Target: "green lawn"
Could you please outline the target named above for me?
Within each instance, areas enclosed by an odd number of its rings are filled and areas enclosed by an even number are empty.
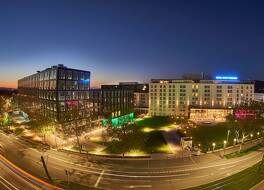
[[[133,152],[136,151],[141,154],[160,153],[170,153],[170,150],[160,131],[153,131],[146,133],[142,133],[142,138],[144,139],[143,144],[138,144],[137,141],[130,141],[135,144],[131,150]],[[107,143],[107,148],[103,151],[110,154],[120,154],[122,153],[122,149],[120,147],[122,146],[122,142],[114,141]],[[128,153],[130,150],[127,150]]]
[[[233,141],[235,137],[236,139],[235,132],[234,123],[226,122],[222,123],[219,123],[215,125],[199,125],[195,128],[191,128],[187,130],[186,131],[186,135],[189,136],[193,137],[194,144],[196,145],[200,144],[201,146],[202,151],[208,151],[208,149],[212,150],[212,143],[216,143],[216,145],[215,149],[223,148],[223,144],[224,140],[227,140],[227,131],[230,130],[229,138],[228,141],[227,146],[232,146],[234,141]],[[253,124],[254,126],[251,132],[254,134],[254,138],[258,136],[256,136],[257,131],[262,131],[261,127],[263,123],[264,122],[257,121]]]
[[[204,151],[207,151],[209,147],[210,148],[212,149],[212,143],[216,143],[216,145],[215,149],[219,148],[223,148],[223,141],[227,139],[227,133],[228,129],[231,129],[226,125],[219,125],[221,124],[213,126],[205,125],[200,125],[195,128],[191,128],[188,130],[186,135],[189,136],[193,137],[194,144],[198,145],[199,144],[201,145],[201,149]],[[229,145],[233,143],[233,139],[235,138],[235,133],[232,129],[229,136]]]
[[[170,153],[170,150],[168,145],[167,144],[160,131],[153,131],[145,134],[146,138],[145,146],[144,151],[146,151],[148,153]]]
[[[134,148],[132,148],[132,151],[134,151],[138,152],[142,154],[161,153],[171,153],[169,147],[164,139],[162,134],[161,131],[165,128],[171,127],[175,127],[174,123],[170,118],[166,117],[151,117],[147,118],[137,119],[136,122],[137,127],[141,128],[142,129],[140,135],[143,140],[143,143],[138,144],[137,140],[133,139],[130,142],[136,143],[135,144]],[[107,143],[107,147],[104,151],[107,153],[116,154],[121,154],[122,152],[121,146],[120,142],[114,141]],[[128,152],[131,150],[127,150]]]
[[[144,118],[140,120],[138,120],[137,119],[136,124],[142,127],[152,128],[154,129],[158,129],[163,127],[170,126],[175,122],[168,117],[147,117],[149,118]]]
[[[197,187],[187,189],[190,190],[209,190],[213,189],[230,190],[248,190],[263,180],[264,180],[264,166],[261,167],[259,171],[259,164],[254,165],[254,166],[240,172],[236,174],[231,176],[214,182],[204,185]]]
[[[146,118],[141,118],[136,120],[136,126],[140,128],[141,130],[139,139],[135,139],[139,137],[132,138],[134,139],[129,140],[132,145],[130,146],[135,147],[129,150],[126,151],[129,152],[137,152],[141,154],[162,153],[171,153],[169,147],[163,137],[162,133],[161,133],[163,129],[170,127],[175,127],[174,122],[168,117],[148,117]],[[122,142],[114,141],[107,143],[107,147],[104,151],[104,152],[112,154],[121,154],[122,152]],[[140,143],[137,142],[140,141]]]
[[[139,128],[139,132],[133,136],[128,138],[126,142],[129,142],[130,146],[125,148],[126,155],[127,154],[137,154],[144,155],[154,153],[171,153],[170,149],[165,140],[163,137],[162,132],[163,127],[168,127],[168,126],[173,124],[173,121],[166,117],[156,117],[152,118],[146,118],[139,120],[136,121],[136,126],[131,126],[133,127],[137,127]],[[106,142],[104,145],[107,147],[103,150],[104,153],[113,154],[122,154],[123,152],[123,142],[120,142],[116,140],[114,140],[110,142]],[[94,141],[97,143],[102,144],[102,142],[98,142]]]

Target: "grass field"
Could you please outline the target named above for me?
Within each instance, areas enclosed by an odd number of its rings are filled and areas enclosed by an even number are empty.
[[[157,153],[170,153],[170,150],[160,131],[150,131],[152,132],[144,133],[143,132],[144,143],[139,145],[141,146],[139,147],[136,141],[134,141],[135,145],[136,148],[130,150],[133,153],[137,152],[137,154],[142,154],[142,155],[146,154]],[[107,142],[107,148],[103,151],[110,154],[121,154],[123,149],[119,148],[123,145],[119,142],[117,141]],[[129,154],[129,150],[127,150],[128,155]]]
[[[139,154],[163,153],[171,153],[169,147],[164,139],[162,134],[161,132],[162,130],[170,128],[175,127],[174,122],[167,117],[151,117],[147,118],[139,119],[136,122],[137,127],[141,127],[141,134],[144,141],[139,147],[136,141],[132,140],[130,141],[135,144],[135,148],[130,151],[132,152],[136,152]],[[114,141],[107,143],[107,147],[104,151],[107,153],[112,154],[121,154],[122,152],[121,146],[120,142]],[[129,155],[129,151],[128,149],[128,153]]]
[[[216,143],[216,145],[215,149],[219,148],[223,148],[223,141],[227,139],[227,131],[230,129],[231,131],[229,137],[229,145],[233,143],[233,139],[235,138],[235,132],[231,129],[226,125],[217,125],[213,126],[205,125],[200,125],[195,128],[191,128],[188,130],[186,135],[189,136],[193,137],[193,140],[196,145],[200,144],[203,151],[207,151],[208,149],[212,149],[212,143]]]
[[[216,145],[215,149],[223,148],[224,144],[224,141],[228,139],[227,138],[228,130],[230,130],[227,146],[232,146],[234,142],[234,138],[236,138],[235,133],[235,129],[233,126],[234,124],[229,122],[225,122],[223,123],[219,123],[215,125],[199,125],[195,128],[191,128],[187,130],[186,131],[186,135],[189,136],[193,137],[194,144],[196,145],[200,144],[201,146],[202,151],[208,151],[209,149],[212,150],[212,143],[215,143]],[[262,130],[261,127],[262,123],[258,122],[254,123],[254,128],[253,126],[252,132],[255,136],[253,138],[257,137],[256,132]]]
[[[142,127],[145,128],[149,128],[159,130],[161,130],[166,127],[175,127],[175,125],[173,125],[174,121],[167,117],[149,117],[136,121],[136,123],[137,125]]]
[[[254,165],[254,166],[240,172],[236,174],[226,178],[204,185],[197,187],[187,189],[190,190],[210,190],[214,189],[229,190],[248,190],[263,180],[264,180],[264,166],[261,167],[259,171],[259,164]]]

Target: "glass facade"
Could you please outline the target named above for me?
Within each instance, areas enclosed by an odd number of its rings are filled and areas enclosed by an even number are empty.
[[[29,76],[23,78],[18,81],[18,92],[19,100],[20,104],[27,104],[32,108],[32,112],[37,106],[41,108],[47,116],[51,117],[58,121],[70,120],[74,120],[75,118],[71,118],[69,112],[74,109],[78,110],[79,114],[78,118],[89,118],[90,114],[89,105],[90,74],[90,72],[81,70],[72,69],[59,65],[61,66],[54,66],[45,70]]]
[[[92,125],[102,118],[112,119],[118,117],[134,112],[133,94],[133,90],[128,89],[118,85],[103,85],[101,89],[90,89],[90,72],[81,70],[71,69],[60,65],[52,67],[37,73],[23,78],[18,81],[18,103],[23,111],[33,115],[41,111],[46,116],[60,122],[70,122],[79,119],[81,124],[84,120]],[[76,109],[78,112],[76,115]]]

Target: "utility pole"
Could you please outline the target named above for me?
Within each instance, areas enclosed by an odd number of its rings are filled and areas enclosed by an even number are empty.
[[[49,174],[45,161],[43,156],[41,156],[41,160],[46,174],[49,180],[52,182],[52,179],[50,175]]]
[[[69,179],[69,174],[67,170],[65,170],[65,173],[67,177],[67,182],[68,186],[70,186]]]

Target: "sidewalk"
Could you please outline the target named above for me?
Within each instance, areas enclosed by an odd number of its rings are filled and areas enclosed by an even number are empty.
[[[174,130],[164,131],[162,131],[162,134],[168,145],[171,151],[174,155],[177,155],[177,157],[186,157],[190,156],[190,151],[184,150],[182,150],[182,148],[180,144],[181,138],[177,135],[176,131],[177,131],[175,128]]]

